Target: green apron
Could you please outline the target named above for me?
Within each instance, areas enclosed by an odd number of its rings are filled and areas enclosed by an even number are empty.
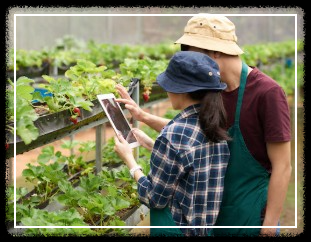
[[[234,124],[228,131],[232,139],[229,143],[230,153],[230,158],[225,177],[223,199],[218,217],[215,226],[261,226],[261,212],[267,201],[267,194],[270,175],[250,153],[245,144],[239,125],[242,102],[247,79],[248,67],[245,63],[242,63],[242,70],[240,80],[240,84]],[[260,228],[214,228],[212,232],[213,236],[258,236],[260,232]]]
[[[150,226],[176,226],[176,224],[172,217],[171,210],[167,207],[163,208],[165,209],[150,209]],[[175,237],[179,237],[184,236],[184,235],[179,228],[150,228],[150,236],[158,236]]]

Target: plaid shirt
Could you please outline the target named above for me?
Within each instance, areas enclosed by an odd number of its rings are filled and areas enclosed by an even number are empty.
[[[209,142],[199,124],[199,116],[200,104],[196,104],[188,107],[179,114],[165,126],[156,140],[152,152],[150,164],[150,171],[148,175],[141,177],[138,181],[139,200],[150,208],[156,208],[160,209],[168,206],[171,211],[173,219],[177,226],[210,226],[214,225],[218,214],[222,199],[225,174],[229,158],[229,150],[226,141],[215,143]],[[212,228],[180,228],[185,235],[194,236],[206,236]]]

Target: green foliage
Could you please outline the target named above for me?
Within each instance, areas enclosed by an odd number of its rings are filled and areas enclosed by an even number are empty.
[[[119,211],[126,210],[139,204],[137,196],[132,196],[137,193],[136,183],[131,177],[128,169],[125,165],[112,169],[103,168],[102,172],[95,174],[90,172],[79,176],[79,189],[76,189],[71,181],[67,180],[68,176],[64,171],[64,164],[70,159],[77,160],[80,156],[72,155],[68,157],[63,155],[59,151],[55,151],[53,146],[46,146],[41,152],[38,157],[38,167],[28,163],[28,168],[23,171],[23,176],[25,176],[27,181],[35,184],[36,193],[27,198],[23,197],[29,192],[24,188],[19,188],[16,193],[19,203],[17,203],[16,216],[17,221],[27,226],[81,226],[95,225],[106,226],[113,225],[124,226],[125,224],[118,215]],[[65,236],[74,233],[75,229],[59,228],[61,229],[39,228],[26,229],[26,235],[54,235]],[[88,152],[94,148],[94,142],[79,142],[63,141],[62,147],[66,149],[72,149],[79,145],[81,154]],[[121,229],[88,229],[82,230],[77,235],[81,236],[87,234],[97,235],[110,233],[124,235],[128,234],[126,230]],[[50,212],[37,209],[36,206],[41,204],[48,199],[57,202],[65,206],[65,211],[56,211]],[[14,218],[14,191],[12,186],[7,191],[8,202],[6,208],[6,219],[11,222]],[[54,187],[54,194],[51,193]]]
[[[182,111],[180,110],[175,110],[171,108],[172,109],[170,109],[165,113],[164,118],[171,119],[172,119]]]
[[[37,128],[34,124],[34,121],[40,117],[36,113],[31,104],[32,97],[32,93],[35,89],[28,84],[35,82],[27,77],[20,77],[16,82],[16,116],[16,132],[18,136],[20,136],[26,145],[29,144],[39,136],[39,132]],[[7,122],[14,122],[14,84],[9,79],[10,86],[6,90],[6,94],[8,98],[7,118]],[[7,124],[6,130],[13,133],[14,131],[12,125]]]
[[[167,68],[168,60],[154,60],[149,58],[139,59],[134,59],[126,58],[123,63],[121,63],[119,67],[120,67],[121,79],[127,81],[132,79],[130,78],[136,78],[140,79],[141,82],[144,87],[152,87],[152,84],[156,81],[156,77]]]
[[[277,42],[266,43],[251,45],[244,45],[242,49],[243,49],[244,53],[245,54],[241,55],[242,60],[246,62],[247,64],[253,66],[257,66],[259,62],[260,63],[265,64],[270,64],[276,61],[281,58],[294,56],[295,52],[295,41],[293,40],[287,40],[289,41]],[[297,46],[297,50],[298,52],[302,51],[302,41],[298,40]]]
[[[102,151],[102,161],[103,165],[108,164],[112,165],[121,164],[123,163],[122,159],[118,156],[114,150],[115,143],[114,138],[114,137],[110,138],[109,138],[103,146]]]
[[[151,89],[157,75],[164,71],[167,66],[169,57],[178,51],[177,46],[165,43],[150,46],[146,45],[120,45],[100,44],[90,41],[87,44],[80,41],[71,36],[66,36],[62,39],[58,40],[56,47],[49,51],[46,50],[42,51],[42,56],[52,55],[47,59],[53,60],[52,62],[57,65],[58,56],[70,51],[74,53],[70,61],[58,61],[73,65],[65,73],[65,77],[56,78],[51,76],[45,75],[41,76],[48,82],[48,85],[41,85],[54,95],[42,98],[38,93],[31,94],[33,90],[29,84],[34,81],[30,79],[26,80],[23,76],[23,81],[19,80],[19,85],[17,85],[17,98],[16,102],[17,112],[17,134],[24,140],[25,144],[29,144],[39,136],[39,132],[33,123],[38,117],[31,109],[30,101],[35,99],[47,103],[49,113],[58,112],[68,109],[72,113],[73,107],[80,107],[88,111],[92,111],[92,101],[96,99],[96,95],[106,93],[113,93],[118,97],[119,95],[115,88],[116,83],[120,83],[126,87],[133,78],[139,78],[142,84],[150,94]],[[289,41],[251,45],[247,45],[243,46],[244,53],[241,57],[246,63],[252,66],[265,65],[272,65],[281,59],[293,56],[295,52],[295,41],[289,40]],[[280,83],[288,95],[292,94],[292,78],[283,78],[284,75],[292,77],[293,73],[291,69],[287,69],[277,74],[280,68],[276,68],[275,71],[270,71],[272,76]],[[8,119],[12,121],[14,116],[14,94],[13,89],[7,91],[8,101]],[[300,74],[302,69],[298,65],[298,85],[302,86],[303,79]],[[297,47],[298,52],[303,51],[303,41],[298,40]],[[20,51],[21,55],[20,60],[25,55],[25,51]],[[115,70],[106,68],[115,68],[115,62],[119,65]],[[13,132],[13,128],[7,126],[7,130]],[[30,52],[30,56],[36,52]],[[39,56],[37,53],[32,55]]]
[[[38,209],[32,209],[32,216],[23,218],[22,217],[21,221],[24,226],[39,226],[37,225],[44,226],[87,226],[82,217],[75,209],[72,208],[67,210],[63,211],[50,212]],[[24,235],[39,236],[78,236],[95,235],[95,232],[88,228],[31,228],[27,228]]]
[[[43,62],[47,59],[46,52],[42,51],[35,50],[31,50],[17,49],[16,52],[16,71],[20,70],[22,68],[37,67],[37,68],[42,66]],[[9,52],[9,57],[7,65],[7,70],[12,71],[14,70],[14,49],[10,49]]]

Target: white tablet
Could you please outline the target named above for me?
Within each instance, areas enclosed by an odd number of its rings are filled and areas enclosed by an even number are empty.
[[[110,93],[111,94],[105,94],[97,95],[97,97],[105,112],[107,117],[109,120],[116,134],[118,134],[119,131],[132,148],[139,146],[139,144],[136,138],[131,130],[131,128],[128,121],[125,116],[119,104],[115,101],[115,97],[114,94]]]

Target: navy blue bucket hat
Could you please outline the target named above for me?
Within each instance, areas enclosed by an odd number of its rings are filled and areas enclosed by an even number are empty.
[[[174,54],[171,59],[166,70],[162,73],[158,75],[156,81],[165,91],[173,93],[187,93],[196,91],[201,90],[210,90],[219,91],[223,90],[228,86],[220,81],[220,74],[218,64],[212,59],[207,55],[199,52],[191,51],[179,51]]]

